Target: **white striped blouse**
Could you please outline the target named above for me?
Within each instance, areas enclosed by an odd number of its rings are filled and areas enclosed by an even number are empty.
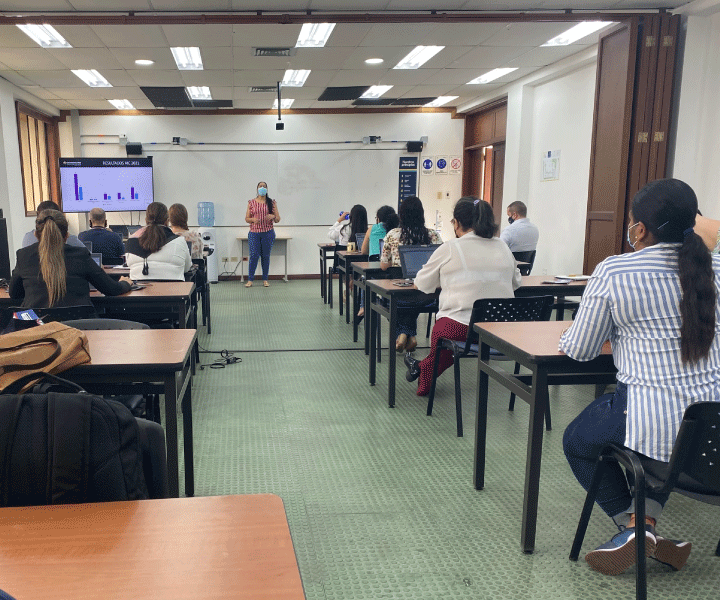
[[[668,462],[685,408],[696,401],[720,401],[720,304],[716,304],[715,336],[707,358],[684,366],[681,360],[680,330],[681,326],[680,303],[682,295],[678,270],[678,244],[662,243],[628,254],[609,257],[597,266],[587,285],[576,317],[572,325],[560,338],[560,350],[578,361],[586,361],[598,356],[605,340],[610,339],[615,363],[618,370],[617,379],[627,385],[627,414],[625,446],[657,460]],[[716,292],[720,299],[720,257],[712,256]]]

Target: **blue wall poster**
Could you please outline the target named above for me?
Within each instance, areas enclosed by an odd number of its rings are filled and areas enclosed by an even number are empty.
[[[417,191],[418,157],[400,157],[399,162],[399,176],[398,199],[398,208],[405,197],[416,195]]]

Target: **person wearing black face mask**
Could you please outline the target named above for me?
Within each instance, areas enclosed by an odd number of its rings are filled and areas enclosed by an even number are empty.
[[[527,252],[536,250],[539,237],[539,233],[538,229],[527,217],[527,207],[523,202],[517,201],[508,205],[507,209],[508,221],[510,225],[503,230],[500,237],[508,246],[511,252]]]

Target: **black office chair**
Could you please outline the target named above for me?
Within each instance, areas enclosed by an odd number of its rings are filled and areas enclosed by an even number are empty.
[[[519,262],[529,263],[529,266],[520,266],[519,268],[522,276],[526,276],[530,275],[534,262],[536,254],[535,250],[531,251],[513,252],[512,253],[515,259]]]
[[[129,409],[135,417],[145,417],[159,424],[160,423],[159,394],[120,394],[107,397],[121,403]],[[101,331],[118,330],[133,330],[150,329],[149,325],[137,322],[110,318],[96,318],[63,322],[69,326],[84,331],[97,330]],[[132,388],[134,384],[130,384],[126,387]]]
[[[433,367],[432,383],[427,406],[427,415],[431,417],[438,374],[438,368],[441,349],[449,350],[453,353],[457,433],[458,438],[463,436],[460,372],[460,358],[477,358],[479,349],[478,340],[478,335],[473,328],[473,324],[480,322],[541,321],[549,321],[553,300],[553,296],[542,296],[538,297],[478,299],[474,302],[466,340],[462,342],[439,337]],[[500,360],[507,360],[505,356],[491,349],[491,359]],[[551,429],[549,406],[545,414],[547,430]],[[516,362],[515,374],[519,373],[519,366]],[[515,402],[513,396],[510,402]]]
[[[98,316],[95,308],[91,305],[79,305],[79,306],[44,308],[39,308],[33,309],[40,319],[45,323],[52,322],[65,322],[69,320],[81,320],[95,318]]]
[[[614,444],[606,445],[599,455],[594,475],[588,491],[569,558],[573,561],[577,561],[600,483],[609,462],[616,461],[633,473],[637,540],[645,540],[645,496],[648,489],[658,493],[676,492],[704,502],[720,505],[720,406],[719,402],[698,402],[686,408],[672,452],[669,463],[660,462],[637,454],[627,448]],[[645,600],[647,595],[645,543],[636,543],[636,600]],[[720,557],[720,541],[714,553]]]
[[[206,258],[200,259],[192,259],[193,264],[197,269],[195,272],[193,280],[196,286],[196,291],[197,297],[202,301],[202,324],[207,326],[207,332],[211,335],[210,289],[210,286],[207,277]]]

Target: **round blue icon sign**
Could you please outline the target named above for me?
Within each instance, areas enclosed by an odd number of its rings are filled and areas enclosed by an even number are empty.
[[[433,165],[433,163],[431,159],[424,159],[423,162],[423,168],[426,169],[431,169]]]
[[[444,170],[447,166],[447,162],[446,160],[441,158],[442,159],[438,159],[437,163],[437,167],[442,170],[443,168]]]

